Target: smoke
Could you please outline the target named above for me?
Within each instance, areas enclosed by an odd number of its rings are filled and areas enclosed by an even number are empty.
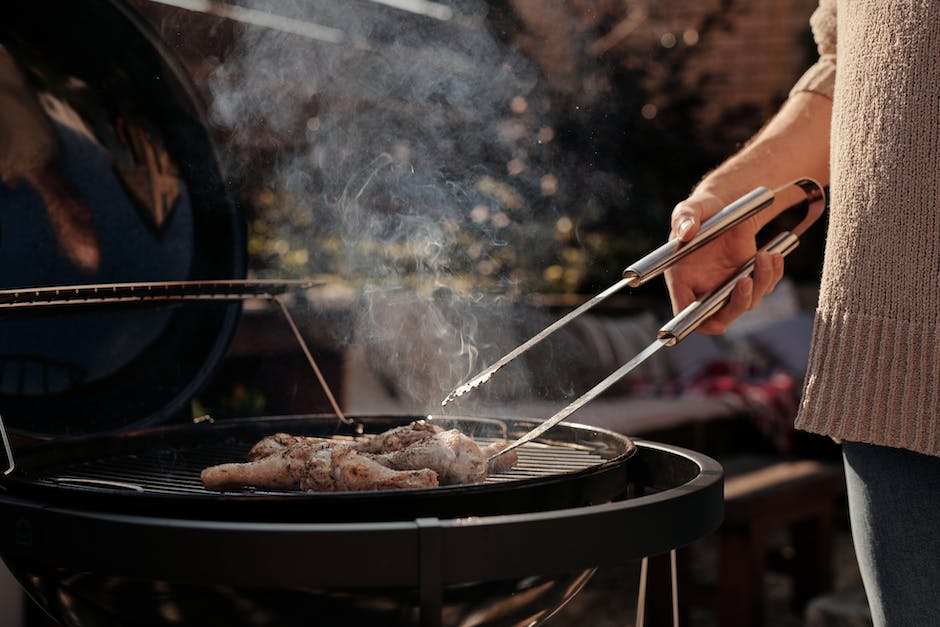
[[[247,16],[274,15],[273,27],[239,26],[233,47],[211,75],[210,122],[228,132],[230,143],[241,148],[229,154],[228,170],[262,194],[252,226],[263,231],[255,273],[334,275],[355,286],[361,296],[353,341],[363,344],[372,363],[396,394],[420,411],[437,410],[440,399],[455,385],[518,343],[519,314],[506,297],[520,291],[519,249],[524,246],[529,259],[552,255],[554,216],[551,203],[526,201],[532,183],[510,175],[526,167],[518,146],[539,141],[519,119],[523,109],[537,105],[538,70],[512,46],[496,40],[487,28],[487,6],[475,0],[461,0],[444,4],[418,1],[272,1],[240,2]],[[501,389],[513,394],[531,382],[517,372]],[[547,224],[548,238],[537,226]]]

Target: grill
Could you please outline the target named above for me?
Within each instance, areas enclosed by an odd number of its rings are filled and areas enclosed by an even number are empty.
[[[519,463],[510,470],[491,475],[484,484],[445,486],[432,489],[330,493],[309,493],[263,490],[212,492],[202,487],[199,475],[205,466],[243,460],[247,451],[260,438],[279,431],[343,440],[362,438],[412,421],[412,416],[364,416],[344,425],[333,416],[319,415],[249,419],[162,428],[35,446],[25,455],[17,455],[18,472],[9,481],[35,498],[53,499],[87,508],[90,503],[105,510],[163,515],[169,510],[182,517],[283,520],[299,514],[308,522],[386,520],[408,520],[425,516],[450,517],[519,513],[588,505],[620,497],[627,483],[629,460],[636,449],[630,440],[618,434],[572,424],[562,425],[547,438],[521,447]],[[514,437],[536,424],[525,420],[497,421],[477,418],[431,417],[446,428],[458,428],[483,443]]]
[[[76,116],[54,122],[34,107],[21,110],[40,136],[16,145],[57,145],[61,154],[37,172],[17,161],[11,174],[27,183],[1,190],[3,245],[0,250],[0,398],[4,443],[9,430],[16,438],[8,476],[0,477],[0,555],[33,599],[60,623],[74,627],[101,625],[230,627],[353,624],[444,626],[533,625],[545,620],[579,590],[595,568],[668,551],[716,529],[722,516],[721,471],[716,462],[695,453],[576,424],[562,424],[519,449],[519,465],[480,484],[382,492],[308,493],[247,490],[218,493],[203,490],[198,473],[207,465],[241,460],[254,441],[278,431],[343,439],[362,438],[414,420],[416,416],[285,416],[181,425],[183,415],[226,351],[241,308],[237,298],[205,302],[189,291],[201,285],[245,295],[245,243],[243,218],[230,201],[195,91],[169,52],[121,0],[12,0],[4,4],[0,30],[0,80],[23,103],[57,99]],[[142,173],[121,171],[140,140],[175,169],[177,200],[168,208],[157,195],[131,198]],[[536,425],[536,421],[437,416],[485,443],[518,437]],[[71,239],[51,226],[76,218]],[[87,254],[87,224],[94,224],[95,257]],[[42,307],[15,307],[24,296],[44,303]],[[70,293],[81,298],[80,309],[63,302]],[[68,292],[55,286],[84,285]],[[128,133],[137,139],[117,146]]]
[[[707,457],[666,445],[640,441],[629,461],[629,479],[614,481],[617,493],[592,504],[531,508],[513,504],[539,491],[530,481],[555,483],[548,493],[556,503],[564,492],[578,499],[597,487],[554,472],[474,486],[366,494],[206,494],[189,484],[184,494],[167,494],[159,460],[134,454],[99,462],[88,447],[114,444],[95,439],[63,448],[66,457],[85,453],[90,461],[76,465],[69,460],[47,475],[50,451],[43,446],[20,455],[25,473],[0,485],[0,553],[33,597],[52,615],[67,625],[95,625],[104,616],[117,625],[275,625],[279,627],[308,624],[312,616],[326,624],[422,625],[535,625],[547,619],[583,586],[595,568],[662,553],[709,533],[721,522],[721,467]],[[154,481],[148,493],[109,482],[135,475]],[[132,436],[143,440],[194,431],[170,427]],[[95,469],[63,484],[50,478],[77,467]],[[452,517],[425,514],[453,507],[451,497],[471,514]],[[599,467],[595,464],[572,471],[575,475]],[[102,466],[109,483],[99,485]],[[217,456],[215,444],[204,447]],[[253,610],[234,614],[233,607]],[[525,448],[543,449],[543,442]]]

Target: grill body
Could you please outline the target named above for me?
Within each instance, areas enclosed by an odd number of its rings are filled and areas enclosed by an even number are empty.
[[[85,458],[91,468],[100,463],[109,438],[66,444],[57,461],[45,446],[21,456],[24,474],[0,487],[0,553],[32,597],[65,625],[301,625],[316,615],[322,624],[441,625],[530,625],[544,621],[578,591],[595,568],[669,550],[712,531],[721,521],[721,469],[712,459],[681,449],[640,441],[633,454],[611,464],[629,468],[614,492],[598,502],[513,513],[463,514],[453,517],[430,515],[435,500],[445,503],[452,496],[450,488],[352,495],[343,521],[335,512],[318,521],[315,511],[339,505],[344,495],[262,494],[189,494],[174,496],[84,483],[58,483],[49,478]],[[461,489],[452,492],[482,508],[507,506],[530,489],[538,490],[541,478],[498,479],[477,488],[484,498]],[[198,429],[167,429],[139,433],[140,440],[171,442],[168,453]],[[568,437],[564,446],[577,448],[606,434],[575,425],[562,426],[585,437]],[[565,480],[577,486],[582,469],[545,478],[559,492],[566,492]],[[197,433],[204,441],[217,442],[216,433],[234,428],[214,425]],[[124,443],[118,457],[133,457],[135,446]],[[415,510],[416,493],[424,492],[426,510]],[[294,426],[309,419],[289,419]],[[521,430],[528,422],[509,425]]]

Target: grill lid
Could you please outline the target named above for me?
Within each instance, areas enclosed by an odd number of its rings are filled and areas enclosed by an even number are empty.
[[[138,15],[117,0],[92,0],[62,3],[55,0],[10,0],[0,10],[0,146],[0,289],[108,283],[224,280],[244,277],[245,233],[241,215],[229,199],[198,99],[187,77]],[[8,427],[23,435],[72,436],[159,423],[186,411],[190,400],[222,357],[235,326],[240,304],[229,302],[126,308],[92,306],[43,314],[3,311],[0,317],[0,414]]]

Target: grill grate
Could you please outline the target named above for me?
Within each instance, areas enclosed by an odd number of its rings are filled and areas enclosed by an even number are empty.
[[[47,485],[71,485],[92,488],[105,488],[166,495],[199,494],[217,494],[204,488],[200,479],[201,470],[209,466],[243,460],[256,440],[214,441],[190,446],[168,447],[141,453],[130,453],[107,458],[94,459],[55,468],[34,479],[35,483]],[[607,457],[584,447],[553,443],[531,442],[518,448],[519,461],[511,470],[489,475],[487,484],[503,484],[516,480],[543,477],[579,471],[607,461]],[[280,495],[286,492],[251,489],[254,494]],[[480,445],[489,444],[493,439],[478,438]]]

